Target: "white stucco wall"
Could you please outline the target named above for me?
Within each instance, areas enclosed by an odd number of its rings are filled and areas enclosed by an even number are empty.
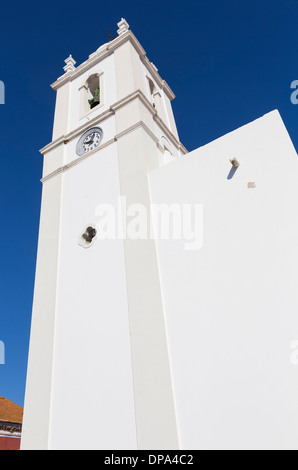
[[[151,203],[195,203],[204,205],[204,243],[199,251],[185,251],[183,240],[157,241],[157,249],[164,304],[180,442],[183,449],[298,449],[298,366],[291,364],[292,342],[298,339],[298,210],[298,158],[278,112],[274,111],[258,120],[180,158],[149,175]],[[230,158],[236,158],[241,163],[232,178],[227,179],[231,169]],[[255,188],[248,188],[248,182],[255,182]]]
[[[57,295],[50,430],[49,448],[54,449],[125,449],[136,448],[136,437],[128,309],[123,240],[96,240],[92,246],[86,249],[77,243],[87,224],[96,224],[99,219],[96,215],[96,208],[101,203],[117,205],[120,192],[118,172],[117,147],[116,143],[94,154],[64,174],[63,182],[61,211],[58,280],[58,291]],[[83,431],[84,436],[75,429]]]
[[[36,282],[30,346],[30,350],[22,441],[22,449],[136,449],[137,445],[128,306],[124,248],[123,240],[97,240],[87,249],[78,243],[88,224],[97,227],[100,218],[96,208],[101,204],[109,204],[117,209],[120,192],[117,143],[115,142],[89,156],[78,164],[44,182]]]

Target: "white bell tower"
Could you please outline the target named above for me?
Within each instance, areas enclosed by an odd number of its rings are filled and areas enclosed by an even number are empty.
[[[96,229],[99,204],[108,204],[117,208],[122,196],[128,205],[137,203],[149,208],[150,199],[147,180],[148,172],[187,152],[179,140],[171,107],[174,94],[160,75],[123,18],[118,24],[118,37],[103,45],[78,67],[71,55],[65,61],[64,74],[51,86],[57,93],[52,143],[40,150],[44,157],[42,204],[24,415],[22,449],[178,449],[179,445],[163,306],[154,240],[102,239]]]

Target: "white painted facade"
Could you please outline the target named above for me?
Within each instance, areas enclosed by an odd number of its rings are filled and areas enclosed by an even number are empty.
[[[149,175],[152,203],[166,203],[170,205],[179,202],[204,205],[203,227],[204,239],[202,248],[196,251],[186,251],[182,240],[157,240],[157,247],[166,322],[179,434],[181,447],[187,449],[298,449],[298,368],[291,360],[293,342],[298,339],[298,301],[297,296],[298,274],[298,217],[296,207],[298,196],[298,157],[278,112],[275,111],[185,156]],[[236,158],[240,165],[231,178],[231,158]]]
[[[44,148],[43,191],[22,442],[22,449],[137,449],[298,448],[297,404],[298,372],[290,360],[292,342],[298,338],[297,302],[295,291],[298,278],[298,222],[296,214],[298,163],[296,153],[278,113],[274,112],[204,147],[188,153],[179,140],[171,105],[174,95],[124,21],[119,22],[118,37],[100,48],[77,68],[71,56],[66,60],[65,74],[52,85],[57,94],[53,141]],[[98,236],[86,250],[79,241],[87,226],[96,226],[98,204],[119,205],[119,197],[125,197],[127,204],[141,204],[148,212],[152,203],[204,204],[203,246],[197,251],[186,251],[183,240],[126,239],[102,240]],[[76,155],[77,141],[91,127],[101,127],[103,136],[100,146],[81,156]],[[89,78],[99,81],[101,103],[91,110],[86,106]],[[241,165],[233,173],[230,161],[235,157]],[[76,433],[77,424],[88,429],[88,433]]]

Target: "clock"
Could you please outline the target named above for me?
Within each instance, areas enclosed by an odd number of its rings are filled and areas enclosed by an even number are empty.
[[[103,134],[103,132],[101,128],[97,127],[93,127],[86,131],[80,138],[77,144],[76,148],[76,152],[78,156],[81,156],[93,150],[99,146],[102,140]]]

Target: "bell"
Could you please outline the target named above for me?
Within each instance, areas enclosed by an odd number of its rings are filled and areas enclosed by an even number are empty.
[[[90,107],[90,109],[92,109],[99,104],[100,100],[100,92],[99,88],[96,88],[94,92],[94,95],[92,99],[88,100]]]
[[[95,96],[97,97],[92,98],[94,99],[88,100],[88,101],[90,105],[90,109],[92,109],[99,104],[99,97]]]

